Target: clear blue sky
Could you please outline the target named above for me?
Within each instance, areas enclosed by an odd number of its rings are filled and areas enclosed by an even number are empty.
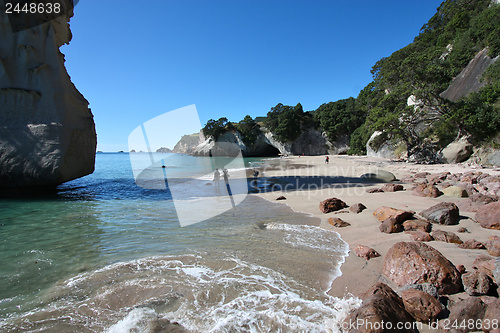
[[[366,0],[158,0],[135,1],[124,0],[81,0],[75,8],[75,15],[70,22],[73,38],[70,44],[61,48],[66,58],[66,66],[74,84],[87,99],[94,115],[98,137],[98,149],[106,151],[127,150],[127,139],[132,130],[146,121],[163,113],[195,103],[202,124],[225,115],[230,121],[238,121],[248,114],[253,117],[264,115],[278,103],[294,105],[300,102],[306,111],[315,109],[323,103],[358,95],[359,91],[371,81],[370,70],[377,60],[411,43],[424,23],[435,13],[441,1],[433,0],[388,0],[384,1]]]

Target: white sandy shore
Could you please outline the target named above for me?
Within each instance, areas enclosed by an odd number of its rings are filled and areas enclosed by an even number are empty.
[[[386,234],[379,231],[379,222],[373,217],[373,213],[380,205],[419,212],[442,201],[455,202],[463,199],[441,196],[437,198],[414,197],[408,190],[412,184],[403,184],[406,191],[367,194],[366,189],[382,187],[383,183],[361,183],[358,178],[362,174],[380,169],[392,172],[399,179],[416,172],[426,171],[432,173],[447,171],[453,173],[464,172],[477,169],[459,164],[423,165],[391,161],[386,159],[361,156],[330,156],[330,163],[325,165],[324,156],[284,158],[278,168],[265,169],[259,176],[282,178],[295,183],[304,184],[299,190],[283,190],[256,194],[265,199],[286,204],[296,211],[309,213],[321,219],[321,227],[338,232],[349,245],[351,250],[358,244],[370,246],[383,256],[368,261],[358,257],[352,251],[341,268],[342,276],[333,281],[329,295],[340,297],[359,294],[378,281],[387,282],[391,287],[395,287],[381,275],[383,258],[392,245],[400,241],[412,241],[410,235],[403,233]],[[478,254],[487,254],[486,250],[467,250],[458,248],[456,244],[434,241],[427,243],[437,249],[455,265],[463,264],[467,270],[472,270],[472,264]],[[465,218],[458,225],[450,226],[434,225],[434,230],[438,229],[455,232],[461,227],[465,227],[471,232],[458,234],[462,240],[475,239],[484,243],[491,235],[500,236],[500,231],[484,229],[470,219],[475,213],[460,212]],[[368,208],[359,214],[351,212],[323,214],[319,209],[319,202],[333,196],[346,202],[350,206],[361,202]],[[351,224],[348,228],[337,228],[329,225],[327,221],[331,217],[338,217]],[[500,174],[500,169],[485,169],[480,169],[480,171],[494,175]],[[339,183],[330,178],[341,175],[345,182]],[[286,196],[287,200],[274,201],[280,195]]]

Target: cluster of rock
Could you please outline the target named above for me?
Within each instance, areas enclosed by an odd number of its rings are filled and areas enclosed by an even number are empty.
[[[408,233],[412,240],[408,242],[398,242],[392,246],[382,259],[374,259],[382,256],[377,250],[364,245],[357,245],[353,250],[354,254],[366,260],[382,260],[382,276],[388,284],[379,283],[371,287],[367,292],[360,296],[363,300],[362,305],[345,319],[344,324],[348,326],[352,322],[374,323],[365,327],[351,328],[350,332],[384,332],[384,330],[366,329],[384,321],[392,324],[421,322],[436,328],[458,332],[480,331],[495,332],[498,325],[490,328],[471,326],[454,328],[447,324],[456,320],[460,323],[469,321],[475,325],[500,319],[500,236],[492,236],[485,240],[468,239],[464,241],[455,233],[434,227],[441,225],[446,226],[459,224],[461,206],[466,211],[475,213],[474,219],[485,229],[500,230],[500,177],[478,171],[452,174],[448,172],[433,174],[426,172],[416,173],[401,180],[413,184],[408,187],[412,195],[435,198],[443,195],[455,198],[459,202],[439,202],[420,212],[399,209],[387,206],[378,207],[373,213],[374,218],[380,223],[379,228],[381,232],[389,234],[403,232]],[[485,253],[477,256],[469,272],[462,264],[455,265],[436,249],[426,242],[436,241],[456,244],[457,251],[468,250],[481,250]],[[321,202],[319,208],[323,213],[342,212],[349,206],[339,198],[330,198]],[[405,190],[403,184],[389,183],[370,192],[386,193]],[[350,227],[349,223],[333,216],[327,220],[333,227]],[[400,332],[416,332],[415,325],[408,324],[405,329],[396,330]],[[464,292],[464,296],[451,298],[447,295]],[[468,233],[467,228],[459,228],[458,233]],[[359,213],[358,209],[349,210]],[[373,175],[365,178],[377,178]],[[363,205],[358,203],[352,207]]]

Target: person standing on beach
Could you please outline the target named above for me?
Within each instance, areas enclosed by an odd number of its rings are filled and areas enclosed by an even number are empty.
[[[227,187],[228,185],[228,180],[229,176],[228,171],[227,169],[223,169],[223,175],[224,181],[226,185]]]
[[[329,156],[326,156],[325,159],[325,164],[329,164]]]
[[[220,174],[219,170],[217,168],[214,173],[214,178],[213,180],[216,186],[219,186]]]

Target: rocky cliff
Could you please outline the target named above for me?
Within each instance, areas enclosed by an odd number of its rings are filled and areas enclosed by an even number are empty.
[[[274,137],[273,133],[261,127],[262,133],[258,135],[254,144],[250,145],[246,145],[239,132],[235,131],[226,132],[218,138],[217,143],[224,142],[229,142],[237,146],[242,152],[243,156],[251,157],[278,156],[279,154],[286,155],[315,155],[338,154],[345,154],[349,148],[348,143],[349,141],[347,136],[343,137],[332,143],[327,139],[326,135],[320,131],[311,129],[302,131],[301,135],[296,140],[289,142],[280,142]],[[192,154],[198,156],[208,156],[210,152],[216,146],[216,142],[211,138],[200,137],[202,142],[193,149]]]
[[[96,134],[92,113],[88,107],[89,103],[79,92],[71,81],[64,65],[64,56],[58,49],[64,44],[68,44],[72,37],[68,22],[73,14],[72,3],[67,0],[62,2],[67,9],[66,13],[48,22],[26,29],[14,32],[6,14],[0,14],[0,157],[0,192],[9,193],[13,188],[54,187],[64,182],[92,173],[94,168],[96,145]]]
[[[441,97],[446,98],[452,101],[456,101],[462,97],[468,95],[472,92],[478,91],[481,88],[486,85],[486,81],[481,80],[481,77],[488,67],[500,58],[500,55],[493,58],[488,56],[488,48],[486,48],[476,54],[476,55],[462,71],[452,82],[448,88],[443,92],[441,93]]]

